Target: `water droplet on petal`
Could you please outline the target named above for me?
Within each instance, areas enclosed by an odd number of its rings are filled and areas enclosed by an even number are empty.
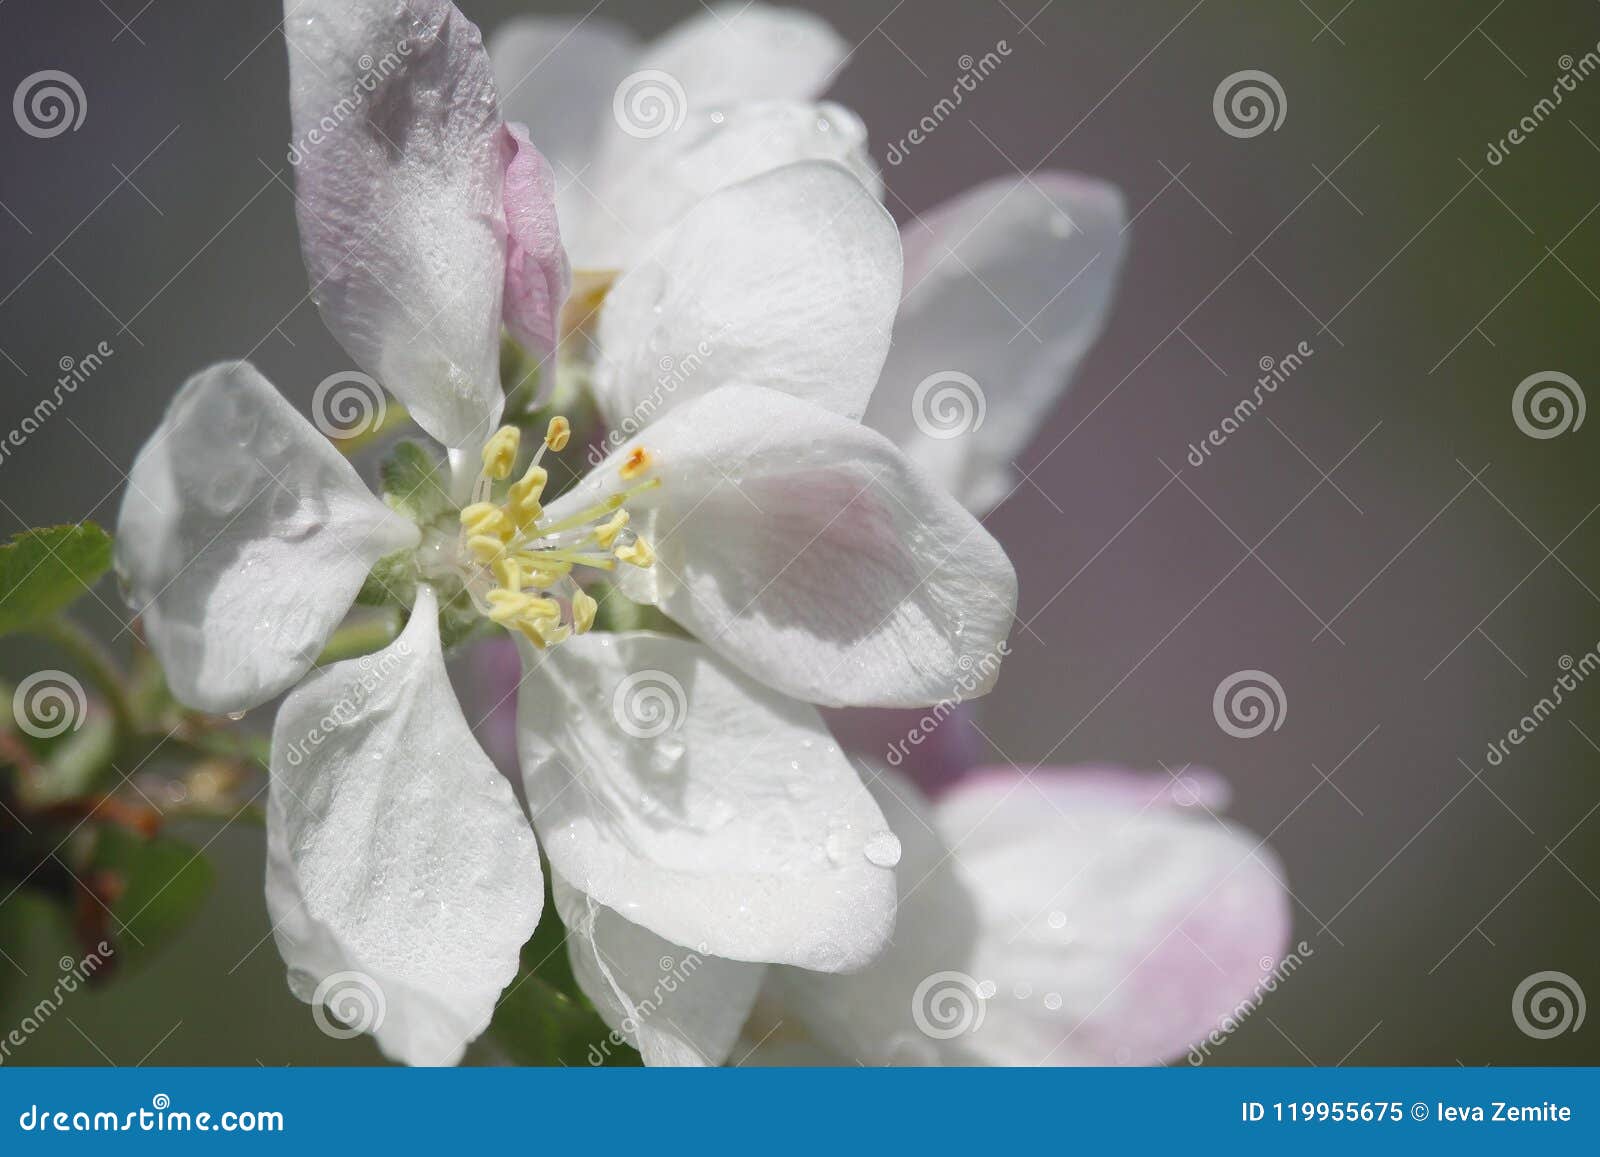
[[[876,866],[887,868],[894,867],[900,860],[902,851],[900,842],[894,834],[887,830],[882,830],[869,837],[864,847],[864,853],[868,861]]]

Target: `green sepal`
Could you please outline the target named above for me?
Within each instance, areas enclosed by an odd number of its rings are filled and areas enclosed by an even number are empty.
[[[380,466],[380,479],[385,499],[391,507],[420,525],[425,525],[455,509],[450,494],[449,470],[444,460],[417,442],[401,441],[395,445]]]
[[[397,606],[408,607],[414,602],[418,575],[415,557],[411,550],[403,550],[383,557],[373,566],[356,596],[356,603],[361,606],[378,607]]]

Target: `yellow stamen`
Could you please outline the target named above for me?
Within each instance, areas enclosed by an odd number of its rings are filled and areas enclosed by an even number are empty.
[[[508,425],[501,428],[485,442],[482,452],[484,475],[493,480],[502,480],[510,476],[520,445],[520,432],[517,427]]]
[[[558,415],[550,419],[545,438],[545,444],[552,450],[558,453],[562,451],[568,443],[571,434],[570,425],[567,418]]]
[[[614,553],[619,560],[637,567],[644,568],[650,567],[655,562],[655,554],[647,542],[641,537],[636,537],[633,542],[616,549]]]
[[[520,592],[522,588],[523,577],[521,564],[515,557],[503,557],[495,560],[491,563],[491,570],[503,588],[512,592]]]
[[[630,518],[629,511],[620,508],[609,521],[597,528],[594,533],[594,539],[603,549],[610,549],[616,537],[628,523]]]
[[[502,540],[508,539],[514,530],[512,523],[503,510],[490,502],[478,502],[467,505],[460,513],[460,523],[469,536],[480,535],[494,536]]]
[[[467,541],[467,547],[469,551],[477,561],[486,565],[491,563],[504,554],[505,550],[505,543],[497,537],[488,535],[471,535]]]
[[[590,630],[593,624],[597,610],[597,601],[580,589],[573,596],[571,600],[573,627],[576,634],[583,634]]]

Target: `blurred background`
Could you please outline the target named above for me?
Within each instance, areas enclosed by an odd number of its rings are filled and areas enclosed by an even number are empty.
[[[1555,969],[1600,996],[1600,680],[1581,687],[1496,766],[1486,753],[1600,637],[1600,418],[1536,439],[1513,419],[1512,393],[1531,375],[1555,371],[1600,391],[1600,75],[1576,79],[1547,116],[1533,111],[1600,43],[1600,8],[1586,0],[1085,3],[1080,0],[836,0],[808,3],[857,47],[829,95],[864,116],[901,221],[986,178],[1065,168],[1120,186],[1134,218],[1128,262],[1109,329],[1018,465],[1027,480],[987,521],[1019,568],[1022,618],[999,689],[977,709],[991,763],[1214,767],[1234,785],[1233,817],[1268,840],[1286,866],[1305,963],[1210,1058],[1215,1064],[1533,1064],[1600,1062],[1600,1023],[1537,1040],[1512,1021],[1512,992],[1530,974]],[[210,361],[247,355],[303,409],[316,382],[350,365],[307,301],[289,188],[286,68],[278,4],[150,0],[11,0],[0,9],[0,88],[53,68],[81,82],[87,111],[79,130],[46,140],[0,125],[0,429],[14,428],[69,365],[105,344],[112,352],[41,430],[0,462],[0,532],[88,517],[113,524],[124,472],[178,384]],[[7,1063],[372,1063],[371,1044],[329,1040],[287,991],[264,911],[262,830],[241,822],[184,831],[213,861],[217,880],[199,915],[155,957],[55,1017]],[[0,907],[0,1030],[18,1021],[52,982],[73,940],[60,917],[22,888]],[[1234,671],[1269,671],[1284,689],[1282,726],[1253,740],[1230,737],[1212,717],[1212,692]],[[1222,80],[1247,68],[1269,73],[1282,90],[1282,124],[1249,138],[1223,132],[1212,106]],[[1254,417],[1197,465],[1189,455],[1274,361],[1304,344],[1313,351]],[[1010,53],[928,140],[891,165],[888,151],[999,41]],[[700,9],[697,4],[602,0],[598,14],[652,36]],[[461,0],[486,33],[517,12],[591,10],[528,0]],[[79,611],[108,640],[123,625],[109,581]],[[45,650],[4,640],[0,674],[14,682],[46,662]],[[1535,129],[1493,161],[1489,146],[1535,114]]]

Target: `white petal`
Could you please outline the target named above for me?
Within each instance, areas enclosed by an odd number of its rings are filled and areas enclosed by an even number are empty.
[[[637,526],[656,550],[658,563],[646,574],[624,567],[629,597],[655,602],[670,616],[760,680],[792,696],[828,706],[917,706],[983,694],[993,685],[1016,607],[1016,576],[1003,550],[971,516],[879,433],[774,390],[731,385],[680,407],[628,443],[550,510],[553,515],[616,485],[617,462],[644,447],[663,484],[630,500]]]
[[[1283,948],[1288,932],[1286,901],[1275,858],[1250,835],[1181,800],[1203,798],[1160,773],[1148,776],[1108,769],[1040,769],[1027,777],[993,772],[955,790],[934,806],[891,807],[883,787],[910,802],[913,787],[889,775],[873,787],[908,851],[899,874],[902,893],[894,944],[871,968],[850,977],[825,977],[789,969],[772,969],[768,984],[786,1012],[831,1049],[860,1062],[1037,1065],[1157,1063],[1177,1056],[1246,1003]],[[909,836],[930,823],[938,834],[920,842]]]
[[[373,563],[386,554],[417,545],[418,530],[374,498],[347,460],[247,362],[214,365],[189,379],[171,403],[161,424],[134,461],[121,508],[116,539],[117,569],[175,695],[190,707],[213,712],[244,710],[274,697],[305,674],[349,607]]]
[[[612,426],[648,421],[722,384],[739,381],[781,390],[853,419],[863,412],[886,353],[900,290],[900,243],[891,218],[856,178],[834,164],[803,161],[725,188],[705,199],[652,244],[651,251],[613,287],[601,314],[595,393]]]
[[[525,124],[536,147],[555,166],[558,186],[566,186],[572,175],[582,173],[591,159],[602,119],[610,117],[614,88],[628,71],[639,47],[632,33],[599,15],[579,17],[516,16],[495,29],[489,40],[489,51],[505,118]]]
[[[640,1051],[647,1066],[716,1066],[726,1061],[759,990],[767,966],[724,959],[676,945],[631,922],[554,876],[552,880],[555,903],[568,932],[567,945],[575,976],[608,1026]]]
[[[585,257],[589,265],[629,268],[658,243],[657,234],[716,190],[799,161],[832,161],[848,169],[876,200],[882,196],[882,181],[868,152],[866,128],[852,112],[836,104],[773,99],[691,112],[677,131],[650,137],[635,137],[619,132],[609,133],[606,149],[585,181],[601,204],[594,215],[605,235]]]
[[[643,633],[581,635],[543,653],[524,652],[528,668],[519,697],[519,742],[526,796],[551,865],[573,887],[674,944],[737,960],[786,962],[829,971],[860,967],[881,949],[893,923],[893,883],[881,814],[813,710],[757,685],[694,641]]]
[[[285,32],[289,53],[299,226],[313,294],[330,329],[356,361],[402,400],[420,426],[447,446],[471,448],[495,427],[502,403],[498,361],[506,248],[501,192],[507,150],[488,59],[477,30],[448,0],[286,0]]]
[[[443,664],[433,591],[423,586],[406,629],[392,646],[366,658],[339,663],[314,676],[286,699],[274,726],[267,896],[276,936],[296,995],[309,1002],[347,984],[365,991],[374,1013],[362,1024],[389,1057],[413,1064],[453,1064],[488,1025],[501,992],[517,973],[520,951],[537,924],[544,896],[536,842],[507,781],[497,772],[469,732]]]
[[[904,853],[896,872],[899,896],[895,934],[891,945],[868,968],[849,976],[833,976],[792,968],[771,968],[762,1002],[779,1028],[755,1054],[758,1063],[776,1063],[798,1041],[830,1051],[848,1064],[935,1064],[940,1056],[937,1042],[920,1032],[912,1014],[911,994],[925,975],[970,968],[979,933],[978,908],[942,835],[937,830],[931,807],[907,778],[882,768],[867,781]]]
[[[864,420],[883,432],[937,476],[975,513],[984,513],[1012,489],[1011,464],[1070,383],[1077,366],[1102,329],[1122,257],[1125,214],[1121,196],[1109,185],[1064,174],[1044,173],[1027,180],[997,179],[976,187],[904,227],[906,291],[885,371]]]
[[[728,105],[751,100],[780,98],[805,99],[823,92],[850,51],[844,40],[821,18],[796,9],[777,8],[758,3],[726,3],[700,11],[648,46],[640,56],[638,68],[665,71],[681,85],[690,103],[697,106]]]

